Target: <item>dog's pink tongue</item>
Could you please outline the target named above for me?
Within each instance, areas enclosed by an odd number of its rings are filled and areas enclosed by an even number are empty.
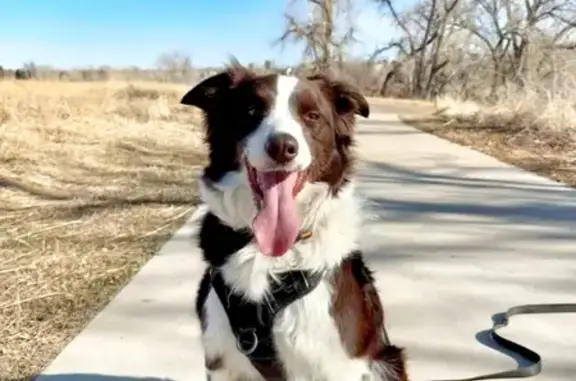
[[[256,240],[260,250],[264,255],[280,256],[286,253],[295,241],[298,234],[299,227],[295,204],[293,197],[293,192],[298,176],[297,172],[290,173],[272,172],[258,172],[259,184],[263,194],[263,206],[253,221],[252,225]]]

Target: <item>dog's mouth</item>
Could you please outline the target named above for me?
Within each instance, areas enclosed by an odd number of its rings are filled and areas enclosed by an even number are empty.
[[[305,172],[296,171],[292,172],[284,171],[260,171],[252,166],[245,160],[248,179],[258,208],[258,212],[252,223],[252,227],[258,247],[263,254],[271,256],[283,256],[296,241],[300,228],[296,208],[295,198],[302,189],[306,180]]]

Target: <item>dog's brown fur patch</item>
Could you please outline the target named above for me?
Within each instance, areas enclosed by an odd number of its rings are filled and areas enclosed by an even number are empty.
[[[371,272],[364,263],[359,253],[346,259],[336,271],[333,277],[333,287],[334,291],[332,308],[331,312],[341,337],[342,342],[350,356],[355,358],[366,357],[372,361],[376,370],[380,369],[384,372],[392,372],[395,376],[394,381],[408,381],[404,357],[401,349],[391,345],[384,333],[384,314],[380,300],[374,284],[374,279]]]

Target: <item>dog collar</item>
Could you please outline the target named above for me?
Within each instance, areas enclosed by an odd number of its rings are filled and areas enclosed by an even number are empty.
[[[279,379],[283,379],[282,368],[278,362],[277,354],[273,341],[272,329],[275,317],[290,304],[308,294],[316,288],[322,279],[323,273],[306,271],[289,271],[278,274],[274,280],[270,279],[272,289],[262,302],[253,302],[248,300],[242,295],[232,290],[224,280],[220,270],[215,267],[210,267],[210,273],[211,283],[225,310],[236,341],[238,350],[246,356],[265,378],[273,375]],[[304,239],[310,238],[311,233],[303,231]]]

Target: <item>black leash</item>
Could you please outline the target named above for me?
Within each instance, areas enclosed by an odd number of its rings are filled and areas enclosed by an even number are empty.
[[[494,373],[478,376],[470,378],[460,379],[434,380],[437,381],[473,381],[518,378],[526,378],[538,375],[542,369],[542,358],[538,353],[524,346],[498,335],[497,330],[508,326],[511,317],[519,315],[536,314],[541,314],[576,313],[576,303],[572,304],[540,304],[515,306],[509,309],[505,313],[495,315],[492,329],[490,331],[490,335],[494,342],[501,347],[518,355],[530,363],[530,365],[520,366],[516,369]]]

